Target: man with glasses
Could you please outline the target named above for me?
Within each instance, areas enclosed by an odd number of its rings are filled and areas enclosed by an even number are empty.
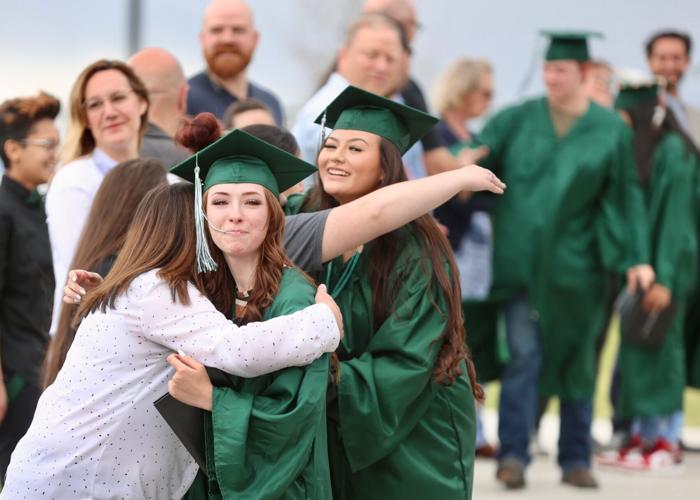
[[[52,259],[43,201],[36,188],[48,182],[54,172],[59,136],[54,120],[60,109],[60,101],[42,92],[37,97],[12,99],[0,104],[0,157],[6,168],[0,187],[0,464],[0,482],[4,477],[13,450],[30,425],[40,393],[39,374],[49,336],[54,285]]]

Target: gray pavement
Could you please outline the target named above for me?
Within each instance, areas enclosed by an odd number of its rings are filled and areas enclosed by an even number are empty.
[[[700,500],[700,453],[686,453],[683,467],[662,473],[631,472],[601,467],[594,467],[594,473],[600,484],[600,488],[596,490],[579,490],[561,483],[560,472],[556,463],[556,441],[558,433],[558,417],[554,415],[545,415],[540,436],[540,441],[548,456],[537,456],[527,471],[527,486],[524,490],[508,491],[495,481],[496,462],[492,460],[476,460],[473,496],[474,500],[504,499],[521,500],[562,500],[592,498],[599,500]],[[487,436],[495,442],[497,419],[494,411],[485,411],[485,424]],[[609,438],[609,427],[606,421],[597,421],[594,425],[593,433],[596,438],[604,442]],[[694,446],[700,445],[700,428],[685,428],[684,439]]]

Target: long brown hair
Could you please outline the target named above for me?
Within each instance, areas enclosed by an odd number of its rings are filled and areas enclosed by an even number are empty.
[[[283,267],[293,267],[284,249],[284,213],[278,199],[269,191],[264,189],[265,197],[268,208],[268,224],[267,233],[260,248],[260,255],[255,274],[255,285],[249,296],[243,317],[237,319],[241,324],[262,320],[264,310],[271,305],[279,290]],[[212,113],[200,113],[191,120],[186,120],[181,126],[176,135],[176,141],[192,151],[199,151],[221,137],[221,130],[218,122]],[[204,278],[210,288],[217,290],[231,289],[235,284],[229,272],[210,273]],[[216,307],[230,318],[234,314],[235,302],[234,294],[221,294],[213,299]],[[222,252],[214,244],[208,229],[207,237],[212,256],[217,264],[218,269],[228,269]],[[206,208],[207,193],[204,193],[203,201]]]
[[[89,313],[99,310],[105,312],[108,308],[114,308],[116,299],[126,292],[132,281],[140,275],[158,268],[158,276],[165,281],[171,290],[173,301],[186,305],[190,303],[188,291],[188,283],[193,283],[204,295],[213,296],[215,291],[207,288],[200,275],[196,272],[195,257],[196,239],[194,213],[192,209],[194,202],[194,191],[191,184],[177,183],[178,184],[158,186],[148,193],[138,207],[126,236],[124,244],[109,274],[102,283],[86,295],[77,312],[77,320],[81,319]]]
[[[127,64],[121,61],[101,59],[87,66],[78,77],[72,88],[70,96],[70,113],[68,130],[61,156],[62,162],[67,163],[85,155],[92,153],[96,146],[94,137],[87,125],[87,117],[84,107],[86,87],[90,79],[98,72],[109,70],[116,70],[122,73],[126,78],[132,91],[147,104],[146,110],[140,118],[140,140],[144,135],[148,125],[148,110],[150,103],[148,92],[144,84]]]
[[[70,269],[83,269],[105,273],[105,263],[116,257],[124,243],[129,225],[139,204],[148,191],[167,182],[166,169],[162,163],[154,159],[137,159],[124,162],[116,166],[106,175],[95,196],[76,250]],[[56,332],[50,343],[46,356],[43,371],[43,386],[46,387],[52,383],[63,364],[67,353],[74,339],[76,328],[73,322],[78,305],[63,303]]]
[[[435,366],[434,376],[436,383],[452,384],[462,372],[460,366],[463,359],[466,363],[467,371],[474,396],[479,401],[483,400],[483,390],[476,380],[476,374],[470,352],[465,342],[465,332],[461,301],[461,292],[455,262],[449,243],[430,216],[424,215],[407,225],[416,236],[423,256],[421,263],[426,273],[433,275],[429,290],[436,312],[447,319],[446,328],[439,340],[442,344]],[[401,277],[392,275],[401,247],[400,228],[374,240],[366,249],[370,252],[369,265],[369,276],[373,299],[372,313],[374,326],[378,328],[388,317],[394,307],[396,292],[400,287]],[[407,180],[399,150],[388,140],[381,138],[380,147],[380,167],[384,174],[378,188]],[[338,206],[338,202],[324,191],[320,177],[302,209],[324,209]],[[442,293],[446,302],[446,310],[442,310],[435,299],[437,293]],[[433,289],[436,280],[439,290]],[[450,272],[445,269],[446,263]]]

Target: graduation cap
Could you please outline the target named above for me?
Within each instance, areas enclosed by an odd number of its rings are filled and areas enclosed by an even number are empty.
[[[647,84],[630,86],[621,86],[614,103],[615,109],[628,109],[633,108],[641,103],[651,101],[656,102],[658,98],[659,86],[657,82]]]
[[[333,129],[358,130],[373,133],[389,140],[404,154],[412,145],[423,137],[439,120],[426,113],[353,86],[348,86],[343,92],[330,103],[322,114],[314,122]]]
[[[653,77],[641,72],[630,69],[617,70],[617,80],[619,83],[619,91],[615,101],[615,109],[631,109],[643,102],[656,101],[660,92],[661,88],[665,86],[665,80],[659,77]]]
[[[219,139],[173,167],[172,173],[191,182],[195,182],[195,169],[199,166],[199,177],[204,179],[203,192],[207,191],[212,185],[231,183],[252,183],[261,185],[277,196],[282,192],[315,172],[316,168],[312,165],[283,150],[276,147],[243,131],[236,129],[223,136]]]
[[[545,56],[545,60],[549,61],[558,60],[564,60],[587,61],[591,60],[588,48],[588,37],[603,38],[602,34],[598,32],[586,31],[559,31],[541,30],[541,34],[550,38],[550,43]]]
[[[216,269],[216,265],[210,253],[204,230],[205,217],[202,205],[202,193],[217,184],[250,183],[261,185],[277,196],[282,192],[315,172],[316,168],[312,165],[281,149],[240,130],[236,129],[174,166],[170,172],[195,184],[195,216],[197,235],[197,263],[199,272],[212,271]]]

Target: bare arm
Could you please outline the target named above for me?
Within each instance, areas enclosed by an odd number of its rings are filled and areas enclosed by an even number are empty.
[[[420,179],[394,184],[375,191],[349,203],[332,209],[327,219],[323,236],[322,259],[326,262],[354,248],[410,222],[442,204],[461,191],[488,191],[499,194],[504,193],[505,185],[491,171],[475,165],[471,165]]]
[[[459,168],[460,164],[458,158],[454,156],[444,147],[438,147],[425,152],[423,156],[426,172],[430,175],[434,175]]]
[[[446,147],[442,147],[434,148],[424,153],[423,158],[428,175],[434,175],[439,173],[456,169],[461,166],[475,164],[477,163],[488,154],[488,149],[485,145],[474,148],[466,148],[457,156],[453,156]]]

